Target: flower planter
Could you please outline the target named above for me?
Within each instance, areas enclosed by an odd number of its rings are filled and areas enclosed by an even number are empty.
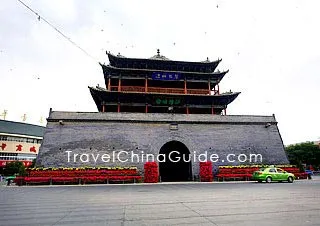
[[[203,182],[212,182],[213,180],[212,166],[212,162],[210,161],[206,162],[200,162],[200,181]]]
[[[158,166],[156,162],[146,162],[144,166],[144,182],[147,183],[156,183],[158,182],[159,174],[158,170]]]

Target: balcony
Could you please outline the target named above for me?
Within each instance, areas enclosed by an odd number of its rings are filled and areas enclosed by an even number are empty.
[[[147,91],[145,86],[121,86],[120,89],[123,92],[134,92],[149,93],[153,93],[172,94],[184,94],[203,95],[209,95],[209,93],[208,89],[186,89],[186,90],[182,88],[171,88],[151,87],[147,87]],[[119,91],[119,87],[117,86],[110,86],[110,90],[113,91]]]

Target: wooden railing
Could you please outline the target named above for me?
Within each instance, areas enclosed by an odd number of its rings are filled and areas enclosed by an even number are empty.
[[[181,94],[185,94],[185,90],[182,88],[170,88],[152,87],[147,87],[147,92],[158,93],[162,93]],[[128,92],[146,92],[146,88],[143,86],[121,86],[121,91]],[[187,94],[192,94],[205,95],[209,94],[209,93],[208,89],[187,89]],[[113,91],[118,91],[119,86],[110,86],[110,90]]]
[[[118,86],[110,86],[110,91],[118,91]]]
[[[158,93],[169,93],[180,94],[184,94],[184,89],[182,88],[168,88],[152,87],[148,87],[147,91],[149,92]]]
[[[209,94],[209,90],[207,89],[187,89],[187,93],[190,94],[198,94],[205,95]]]
[[[145,92],[145,87],[137,86],[121,86],[121,91],[128,92]]]

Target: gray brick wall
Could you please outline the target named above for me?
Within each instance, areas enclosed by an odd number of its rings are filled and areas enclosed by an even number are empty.
[[[209,155],[215,153],[219,155],[220,161],[214,164],[215,168],[219,165],[232,165],[246,164],[237,161],[233,163],[221,162],[226,159],[227,154],[261,154],[265,164],[284,164],[288,162],[274,116],[233,116],[189,115],[118,113],[88,113],[66,112],[51,112],[45,131],[43,140],[36,164],[48,167],[103,166],[137,166],[143,174],[143,163],[120,162],[106,163],[100,161],[87,163],[68,161],[66,150],[76,154],[88,153],[97,154],[110,154],[122,151],[132,151],[141,156],[141,152],[145,153],[158,154],[161,147],[166,143],[173,140],[179,141],[186,145],[192,155],[194,152],[196,156],[207,151]],[[199,163],[192,162],[192,175],[199,175]],[[178,123],[178,130],[169,130],[170,122]],[[268,127],[264,126],[269,123]]]

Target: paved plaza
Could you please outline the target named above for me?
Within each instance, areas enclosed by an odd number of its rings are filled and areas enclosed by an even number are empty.
[[[134,184],[130,185],[43,186],[12,187],[0,186],[0,225],[88,225],[92,226],[99,225],[215,225],[223,226],[228,225],[247,226],[254,225],[265,226],[278,225],[285,226],[320,225],[320,179],[316,178],[312,180],[306,180],[296,181],[292,184],[282,183],[261,184],[253,182],[193,183]]]

